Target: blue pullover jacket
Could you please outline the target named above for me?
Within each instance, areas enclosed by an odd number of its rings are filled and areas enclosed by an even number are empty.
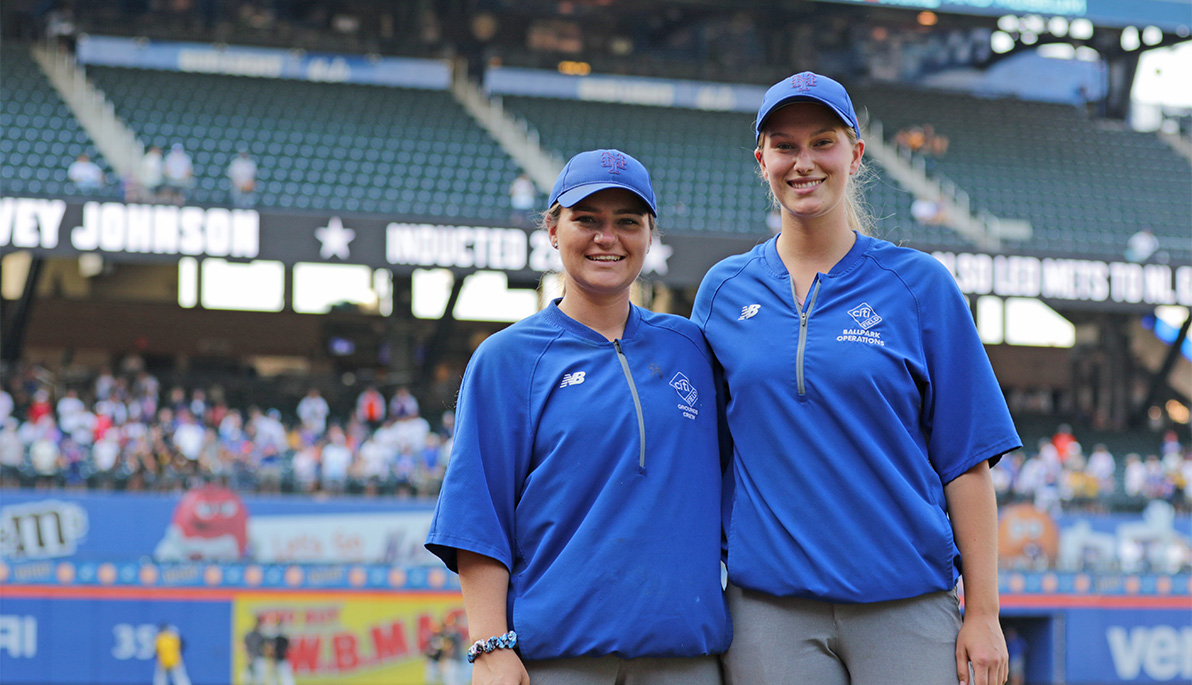
[[[819,274],[800,307],[795,299],[791,279],[777,252],[777,237],[711,268],[698,291],[692,318],[701,327],[723,371],[727,422],[733,447],[732,477],[726,493],[727,563],[730,583],[771,594],[853,604],[898,599],[954,588],[962,564],[947,514],[944,485],[985,459],[991,462],[1021,445],[966,302],[949,272],[929,255],[858,234],[853,248],[826,274]]]
[[[524,659],[546,659],[583,656],[684,657],[721,653],[728,647],[731,632],[720,582],[720,519],[721,471],[717,442],[717,413],[710,355],[698,329],[689,321],[632,307],[622,338],[612,342],[552,306],[488,338],[473,355],[461,385],[452,455],[427,540],[427,547],[455,571],[459,548],[492,557],[511,570],[507,613]]]

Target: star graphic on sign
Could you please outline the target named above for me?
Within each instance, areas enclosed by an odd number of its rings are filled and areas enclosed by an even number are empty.
[[[333,256],[346,260],[350,257],[349,243],[355,238],[355,231],[344,227],[339,217],[332,217],[328,222],[327,226],[315,229],[315,236],[321,242],[320,257],[327,259]]]
[[[656,240],[645,256],[643,266],[643,273],[656,273],[665,276],[668,272],[668,266],[667,262],[668,258],[672,256],[674,248],[663,244],[661,240]]]

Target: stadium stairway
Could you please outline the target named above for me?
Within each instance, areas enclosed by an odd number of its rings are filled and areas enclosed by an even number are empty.
[[[938,199],[944,218],[943,224],[979,247],[989,250],[999,250],[1003,238],[1029,239],[1031,228],[1028,222],[1006,221],[985,211],[980,217],[973,214],[966,193],[953,185],[929,176],[924,167],[899,154],[895,147],[884,140],[882,122],[871,120],[864,128],[863,138],[866,142],[866,152],[869,157],[884,167],[888,175],[909,191],[920,197]]]
[[[144,146],[133,131],[116,115],[115,109],[102,92],[90,82],[71,54],[48,45],[36,45],[31,48],[32,56],[102,154],[112,166],[113,170],[123,178],[133,178],[140,168],[144,152]]]
[[[80,153],[86,153],[107,175],[112,173],[112,165],[32,57],[28,44],[6,41],[0,48],[0,63],[3,67],[0,83],[0,183],[6,195],[27,194],[38,196],[73,196],[114,197],[118,189],[113,184],[87,194],[80,190],[67,178],[68,167]]]
[[[540,191],[548,195],[564,165],[563,159],[557,154],[548,153],[541,145],[537,133],[529,129],[525,122],[509,115],[503,108],[498,99],[489,98],[478,85],[467,78],[466,70],[457,68],[453,71],[452,92],[456,99],[473,118],[498,141],[511,158],[520,164]]]

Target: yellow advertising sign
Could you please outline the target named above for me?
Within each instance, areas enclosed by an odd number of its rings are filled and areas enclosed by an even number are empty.
[[[287,683],[290,670],[297,685],[410,685],[432,682],[469,681],[460,652],[466,650],[467,634],[462,599],[458,593],[413,592],[405,593],[239,593],[233,607],[232,683],[254,683],[253,673],[264,672],[265,682]],[[273,656],[278,632],[289,638],[286,658],[279,667]],[[255,644],[262,657],[250,664],[247,646]],[[441,655],[437,662],[427,658],[428,652]],[[259,637],[250,636],[260,619]]]

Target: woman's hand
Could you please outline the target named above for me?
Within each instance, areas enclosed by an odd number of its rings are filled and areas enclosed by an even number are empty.
[[[492,652],[479,655],[473,664],[472,681],[473,685],[529,685],[530,680],[527,672],[517,653],[509,649],[499,649]]]
[[[988,615],[975,613],[966,613],[957,638],[956,651],[958,681],[963,685],[1001,685],[1008,680],[1009,658],[1003,633],[997,615]],[[969,682],[970,664],[972,668],[972,683]]]

